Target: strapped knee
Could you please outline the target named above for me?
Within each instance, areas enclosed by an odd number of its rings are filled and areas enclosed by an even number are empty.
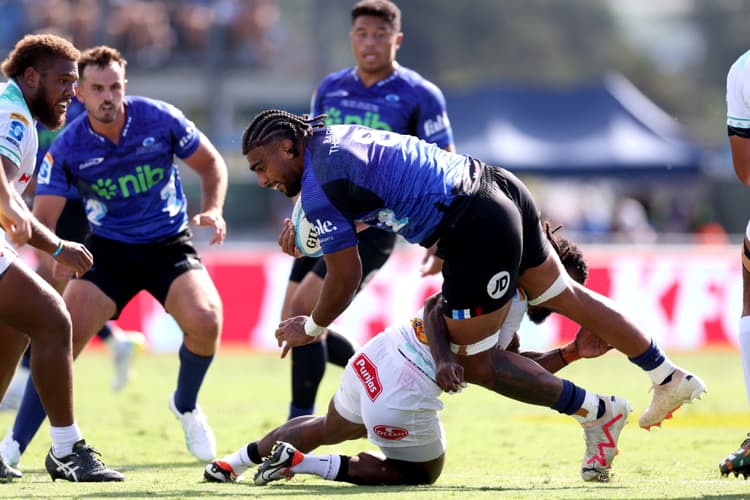
[[[528,305],[533,306],[539,305],[555,297],[563,292],[567,289],[567,280],[565,274],[560,274],[558,277],[547,290],[537,297],[533,299],[528,299]]]

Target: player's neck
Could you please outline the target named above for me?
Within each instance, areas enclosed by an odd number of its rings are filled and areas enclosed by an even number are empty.
[[[364,71],[359,67],[356,68],[357,76],[364,87],[369,87],[376,84],[392,75],[395,71],[397,67],[397,63],[393,62],[390,66],[374,71]]]

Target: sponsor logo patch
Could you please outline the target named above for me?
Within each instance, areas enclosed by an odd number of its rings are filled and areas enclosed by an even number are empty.
[[[21,122],[28,127],[29,123],[25,116],[21,114],[14,112],[10,114],[10,119],[13,120],[17,120]]]
[[[419,342],[425,345],[429,345],[428,340],[424,331],[424,321],[419,318],[412,318],[411,323],[414,333],[416,337]]]
[[[363,385],[368,396],[374,402],[382,392],[382,385],[379,379],[377,367],[372,362],[366,355],[360,354],[355,359],[353,363],[353,367],[357,376]]]
[[[501,271],[490,278],[487,284],[487,292],[490,297],[494,299],[499,299],[508,291],[510,284],[510,274],[506,271]]]
[[[385,425],[378,425],[373,428],[374,433],[384,439],[396,441],[404,439],[408,435],[408,431],[405,429],[397,427]]]

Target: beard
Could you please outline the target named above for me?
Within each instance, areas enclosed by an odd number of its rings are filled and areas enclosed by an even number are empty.
[[[301,190],[301,178],[296,181],[289,184],[285,184],[285,189],[284,193],[287,197],[292,198],[298,194]]]
[[[552,312],[551,310],[543,307],[536,307],[527,309],[527,316],[529,320],[533,323],[538,325],[543,323],[546,319]]]
[[[33,116],[46,127],[51,130],[55,130],[61,127],[65,124],[66,114],[58,112],[56,105],[58,103],[51,103],[45,87],[42,84],[38,89],[36,96],[31,100],[30,107]]]

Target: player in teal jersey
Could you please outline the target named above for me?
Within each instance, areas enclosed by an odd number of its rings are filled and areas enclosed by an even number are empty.
[[[91,482],[123,480],[123,475],[106,467],[97,457],[97,452],[86,444],[75,421],[73,403],[71,336],[71,321],[62,298],[51,286],[23,264],[12,247],[3,238],[0,248],[0,334],[4,342],[0,353],[0,395],[4,393],[20,358],[30,341],[32,348],[31,375],[39,391],[40,404],[49,414],[53,443],[45,462],[47,470],[53,479]],[[92,255],[83,245],[60,239],[31,215],[20,198],[34,174],[38,141],[34,118],[51,128],[58,128],[64,124],[66,111],[74,94],[74,85],[79,75],[75,64],[80,53],[69,41],[53,35],[28,35],[19,41],[2,65],[2,71],[9,81],[0,87],[0,158],[3,166],[0,176],[0,221],[10,242],[19,245],[27,242],[78,272],[83,273],[92,266]],[[20,477],[20,473],[0,461],[0,482]]]

